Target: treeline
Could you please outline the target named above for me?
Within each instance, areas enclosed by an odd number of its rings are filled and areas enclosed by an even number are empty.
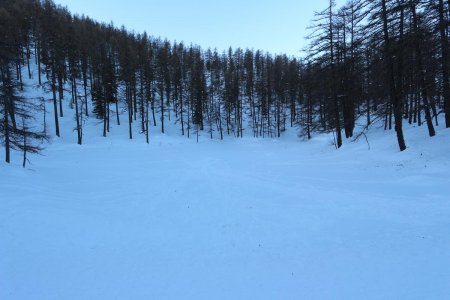
[[[23,73],[51,94],[55,135],[60,136],[59,120],[64,117],[66,108],[72,109],[78,145],[83,143],[83,120],[91,115],[102,120],[102,135],[107,137],[112,123],[128,125],[130,140],[137,127],[149,143],[149,127],[158,127],[164,133],[169,122],[177,124],[181,134],[190,137],[205,131],[211,138],[222,138],[226,135],[264,137],[279,137],[287,127],[299,127],[304,136],[310,138],[314,132],[336,132],[336,147],[342,146],[342,130],[347,138],[353,137],[356,119],[366,115],[368,127],[375,119],[384,118],[386,129],[396,129],[401,151],[407,148],[402,133],[402,122],[427,124],[431,136],[435,134],[433,121],[438,123],[438,114],[445,112],[446,126],[450,128],[450,97],[448,54],[449,1],[384,0],[376,1],[354,0],[338,10],[331,0],[328,9],[316,14],[306,58],[298,59],[282,55],[275,56],[261,51],[230,49],[224,52],[163,40],[117,28],[110,24],[102,24],[84,16],[74,16],[66,9],[48,0],[12,0],[0,2],[0,115],[1,119],[0,132],[8,163],[11,149],[23,150],[26,163],[26,152],[39,152],[39,141],[47,137],[47,131],[30,128],[32,116],[46,114],[45,105],[38,105],[38,101],[18,96],[25,89]],[[33,75],[33,64],[37,65],[38,73]]]
[[[357,116],[366,116],[368,126],[376,119],[384,119],[385,129],[392,129],[396,131],[400,151],[407,149],[402,127],[404,122],[421,125],[426,124],[430,136],[434,136],[439,114],[445,113],[446,128],[450,127],[449,44],[449,1],[439,0],[349,0],[345,6],[336,9],[334,0],[330,0],[328,8],[316,14],[309,38],[308,56],[303,69],[302,83],[309,122],[304,123],[308,136],[313,129],[333,128],[336,133],[336,143],[339,148],[342,144],[342,130],[348,139],[353,136]]]
[[[63,117],[67,106],[75,110],[74,126],[79,144],[83,142],[83,119],[93,114],[103,121],[103,135],[108,136],[111,122],[129,125],[129,139],[133,138],[134,127],[138,127],[149,142],[149,127],[158,126],[163,134],[169,121],[178,124],[181,134],[190,137],[199,135],[199,131],[204,131],[212,138],[223,138],[225,134],[240,137],[247,135],[279,137],[286,127],[295,123],[299,104],[300,84],[300,62],[294,58],[289,58],[285,55],[275,56],[259,51],[237,49],[219,53],[215,50],[203,51],[197,46],[171,42],[116,28],[111,24],[102,24],[83,16],[73,16],[64,8],[50,1],[28,0],[15,0],[1,3],[1,36],[7,38],[2,41],[1,54],[2,77],[13,78],[15,90],[23,89],[22,67],[27,70],[29,78],[33,76],[30,66],[33,62],[39,67],[36,80],[40,86],[51,92],[56,136],[60,136],[59,119]],[[2,103],[4,117],[3,140],[8,140],[8,133],[16,131],[17,127],[7,115],[13,115],[16,102],[6,94]],[[10,144],[4,143],[8,154]]]

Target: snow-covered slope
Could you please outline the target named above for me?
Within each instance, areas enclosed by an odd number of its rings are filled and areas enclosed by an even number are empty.
[[[93,117],[85,119],[83,146],[77,146],[72,111],[65,105],[66,115],[60,119],[62,138],[54,138],[42,154],[30,157],[31,164],[25,169],[21,169],[21,153],[13,152],[12,165],[0,164],[0,299],[12,300],[41,299],[175,299],[446,299],[450,293],[450,175],[449,157],[450,131],[439,127],[437,137],[427,138],[426,128],[405,128],[405,134],[409,149],[398,153],[394,131],[387,134],[375,124],[367,134],[370,151],[364,137],[355,142],[348,142],[338,151],[332,145],[333,135],[319,135],[306,142],[298,138],[294,130],[289,131],[279,140],[245,138],[210,141],[207,133],[198,142],[180,137],[178,126],[168,126],[165,136],[159,133],[159,128],[152,128],[149,146],[135,128],[135,140],[128,140],[127,125],[113,126],[108,138],[101,137],[101,123]],[[32,80],[27,82],[26,96],[43,96]],[[51,104],[47,104],[48,132],[53,133]],[[41,129],[43,119],[39,116],[34,125]],[[0,147],[0,157],[4,157],[4,149]]]
[[[426,129],[406,128],[405,133],[410,149],[398,153],[394,133],[387,134],[375,126],[369,133],[370,151],[364,138],[355,143],[346,143],[342,149],[336,151],[331,144],[332,136],[321,135],[308,142],[287,136],[280,140],[228,139],[222,142],[201,138],[198,144],[193,140],[181,139],[175,131],[165,136],[152,132],[150,145],[145,145],[142,135],[133,141],[127,139],[126,126],[114,126],[110,138],[101,138],[101,129],[92,118],[85,124],[85,145],[77,146],[72,118],[62,118],[63,138],[54,140],[41,155],[31,157],[32,164],[26,170],[20,167],[20,153],[14,153],[14,165],[0,165],[0,299],[274,299],[446,299],[450,293],[450,175],[449,157],[450,131],[440,128],[435,138],[427,138]]]

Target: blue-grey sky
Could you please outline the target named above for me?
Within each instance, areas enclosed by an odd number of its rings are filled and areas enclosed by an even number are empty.
[[[211,0],[54,0],[58,4],[67,6],[72,13],[85,14],[99,21],[108,22],[113,21],[116,26],[124,25],[128,29],[141,33],[145,30],[150,35],[168,39],[172,41],[183,41],[187,44],[193,43],[206,48],[216,48],[221,51],[226,49],[230,46],[235,47],[259,49],[275,53],[285,53],[291,55],[301,55],[300,51],[305,44],[304,38],[307,33],[306,28],[310,24],[314,11],[326,9],[329,0],[223,0],[219,1]],[[337,0],[337,5],[344,4],[346,0]]]

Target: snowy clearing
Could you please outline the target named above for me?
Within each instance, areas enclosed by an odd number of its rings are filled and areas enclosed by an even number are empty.
[[[55,140],[44,152],[44,156],[31,157],[33,165],[24,170],[20,166],[20,154],[15,153],[15,165],[1,165],[0,238],[0,299],[333,299],[445,299],[450,293],[450,205],[449,132],[441,128],[434,139],[427,138],[425,128],[419,137],[417,129],[406,131],[409,150],[399,153],[393,132],[388,135],[375,128],[369,133],[370,151],[364,139],[348,144],[336,152],[330,144],[331,136],[321,135],[308,142],[288,136],[280,140],[230,139],[220,142],[202,138],[198,144],[175,135],[153,135],[149,146],[141,140],[126,140],[126,126],[122,126],[112,138],[87,138],[85,146],[77,146],[67,125],[67,131],[60,140]]]

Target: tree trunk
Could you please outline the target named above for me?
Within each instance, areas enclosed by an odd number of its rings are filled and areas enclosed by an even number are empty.
[[[60,117],[63,117],[63,110],[62,103],[64,91],[62,76],[62,75],[59,71],[58,74],[58,87],[59,105]]]
[[[164,135],[164,90],[162,85],[161,84],[160,91],[160,101],[161,119],[161,130]]]
[[[441,46],[442,64],[443,88],[444,108],[445,114],[446,128],[450,128],[450,92],[449,69],[448,71],[449,63],[449,45],[447,36],[446,31],[447,25],[447,21],[444,12],[444,4],[443,0],[439,0],[439,22],[440,36]]]
[[[395,85],[394,66],[392,58],[389,33],[388,28],[388,20],[386,4],[386,0],[381,0],[382,8],[382,15],[383,27],[385,46],[385,54],[386,66],[388,71],[388,75],[386,79],[388,84],[392,103],[394,110],[395,124],[398,143],[400,151],[406,150],[406,145],[404,139],[402,124],[402,105],[401,100],[398,96]]]
[[[184,116],[183,109],[183,94],[182,87],[180,84],[180,91],[179,95],[180,101],[180,113],[181,125],[182,133],[183,137],[185,134],[184,123],[183,114]]]
[[[414,31],[415,31],[414,43],[417,59],[416,58],[419,78],[421,89],[422,100],[424,105],[426,121],[430,137],[436,136],[435,130],[433,125],[432,118],[430,110],[431,109],[428,97],[428,91],[426,81],[426,72],[424,68],[423,63],[422,51],[420,45],[420,38],[417,18],[416,11],[416,6],[414,2],[410,0],[410,4],[413,20]]]
[[[145,123],[146,139],[146,143],[149,144],[149,101],[148,96],[150,95],[147,95],[146,100],[146,112]]]
[[[56,72],[52,71],[52,82],[51,84],[53,99],[55,126],[56,136],[60,137],[59,123],[58,118],[58,110],[56,94],[56,82],[55,73]]]
[[[27,134],[25,125],[25,121],[26,120],[22,119],[23,141],[23,168],[27,167],[26,166],[27,156]]]
[[[72,91],[75,102],[76,121],[77,135],[77,141],[78,145],[81,145],[82,143],[82,136],[80,120],[80,116],[78,104],[78,100],[77,89],[76,80],[72,74]]]
[[[4,120],[5,139],[5,161],[8,163],[10,163],[10,147],[9,128],[9,123],[8,119],[9,115],[8,110],[8,100],[6,99],[5,107]]]
[[[337,85],[335,73],[334,56],[334,49],[333,26],[333,15],[332,10],[333,6],[333,2],[334,1],[330,0],[329,13],[329,36],[330,46],[331,68],[331,74],[332,78],[331,82],[332,88],[332,96],[334,103],[334,107],[335,127],[337,135],[337,148],[340,148],[342,145],[342,136],[340,122],[339,101],[336,89],[336,83]]]
[[[133,138],[132,133],[132,129],[133,115],[132,117],[133,112],[132,101],[133,101],[131,92],[130,88],[130,84],[127,84],[126,91],[126,95],[128,106],[129,127],[129,138],[131,139]]]

